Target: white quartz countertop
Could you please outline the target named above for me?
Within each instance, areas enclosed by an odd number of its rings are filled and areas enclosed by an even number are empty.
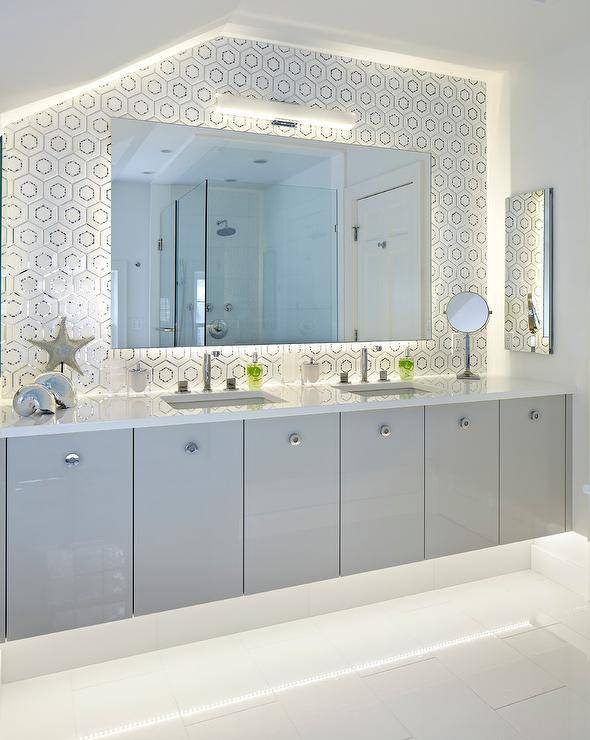
[[[543,396],[572,393],[571,389],[556,384],[502,377],[485,377],[478,381],[459,381],[453,376],[441,376],[420,376],[415,378],[416,385],[429,388],[431,392],[417,395],[397,394],[367,398],[342,390],[331,385],[263,385],[265,390],[282,399],[281,403],[257,403],[248,405],[220,406],[192,409],[174,409],[162,399],[171,392],[104,396],[80,396],[76,408],[59,411],[56,415],[39,415],[22,419],[12,410],[11,401],[5,400],[0,405],[0,437],[11,437],[41,434],[145,427],[242,419],[269,418],[290,415],[370,410]]]

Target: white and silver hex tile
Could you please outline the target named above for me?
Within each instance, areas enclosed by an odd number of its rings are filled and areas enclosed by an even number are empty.
[[[484,83],[250,40],[218,38],[146,67],[9,126],[4,134],[2,234],[5,291],[3,295],[4,339],[2,358],[3,384],[8,392],[34,377],[43,363],[42,353],[32,347],[27,340],[51,335],[61,314],[67,316],[76,336],[91,335],[97,337],[80,356],[86,374],[75,381],[83,392],[105,391],[104,359],[108,356],[122,358],[131,366],[141,360],[153,369],[155,387],[172,388],[179,377],[197,380],[200,372],[199,349],[110,351],[110,119],[120,117],[179,123],[431,152],[433,156],[433,339],[413,344],[418,373],[441,373],[459,366],[461,357],[453,356],[451,332],[443,312],[452,294],[467,289],[486,294],[486,93]],[[218,91],[353,111],[358,122],[350,133],[304,125],[292,133],[274,132],[270,123],[237,118],[228,120],[211,110]],[[301,354],[318,356],[324,380],[356,365],[359,346],[341,344],[300,348]],[[225,349],[219,367],[241,377],[247,351]],[[284,349],[264,346],[260,355],[271,378],[281,372]],[[475,342],[473,364],[478,370],[486,368],[485,334]],[[386,345],[388,363],[401,352],[400,344]]]

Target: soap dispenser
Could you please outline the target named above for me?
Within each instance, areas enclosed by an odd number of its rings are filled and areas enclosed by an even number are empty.
[[[141,393],[145,391],[149,382],[149,368],[142,368],[141,364],[139,361],[134,369],[129,370],[129,383],[132,390],[137,393]]]
[[[255,350],[253,354],[252,361],[246,367],[247,382],[250,390],[255,390],[260,389],[262,385],[264,369],[262,363],[259,362],[258,354]]]
[[[401,380],[412,380],[414,373],[414,359],[410,355],[410,350],[408,345],[405,350],[404,356],[399,359],[399,373]]]

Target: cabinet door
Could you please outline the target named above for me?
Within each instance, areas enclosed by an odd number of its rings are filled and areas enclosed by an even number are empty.
[[[0,440],[0,643],[5,639],[6,629],[5,619],[6,609],[6,583],[5,579],[6,567],[6,545],[5,541],[6,521],[6,439]]]
[[[418,561],[424,559],[424,408],[408,408],[393,410],[348,413],[342,414],[341,429],[341,574],[346,575]]]
[[[8,558],[8,638],[14,639],[106,622],[132,616],[132,430],[117,430],[26,437],[8,440],[7,554]]]
[[[134,525],[135,614],[146,614],[241,595],[243,591],[243,540],[242,421],[230,421],[155,428],[137,429],[135,433],[135,492]]]
[[[502,544],[559,533],[565,530],[566,445],[565,416],[565,395],[551,397],[507,400],[501,402],[501,518],[500,531]]]
[[[499,506],[499,403],[490,401],[426,407],[426,556],[431,558],[498,545]]]
[[[245,593],[252,593],[336,577],[339,572],[339,422],[337,413],[246,421],[245,427]]]

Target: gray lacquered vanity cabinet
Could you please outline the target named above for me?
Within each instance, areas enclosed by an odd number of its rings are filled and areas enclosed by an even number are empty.
[[[341,574],[346,575],[418,561],[424,559],[424,407],[374,411],[343,414],[341,424]]]
[[[492,546],[498,544],[499,506],[499,401],[486,401],[426,407],[425,427],[426,473],[426,558],[432,558]]]
[[[244,581],[246,594],[332,578],[339,575],[339,414],[301,415],[282,418],[245,421],[245,564]]]
[[[125,618],[132,615],[132,430],[103,431],[22,437],[8,440],[7,503],[7,635],[9,639],[26,637]]]
[[[502,544],[563,532],[565,528],[566,473],[566,397],[561,395],[551,397],[504,400],[500,402],[500,437],[501,443],[500,468],[501,472],[500,525],[500,539]]]
[[[135,435],[134,584],[136,614],[155,612],[241,595],[243,591],[243,490],[242,479],[243,425],[241,420],[169,427],[137,429]]]
[[[0,521],[6,497],[6,609],[9,640],[229,598],[348,575],[561,532],[566,528],[566,395],[535,398],[481,401],[399,408],[304,414],[135,428],[11,437],[0,445],[0,468],[6,459],[6,496],[0,495]],[[4,527],[0,525],[0,640],[3,630]]]

